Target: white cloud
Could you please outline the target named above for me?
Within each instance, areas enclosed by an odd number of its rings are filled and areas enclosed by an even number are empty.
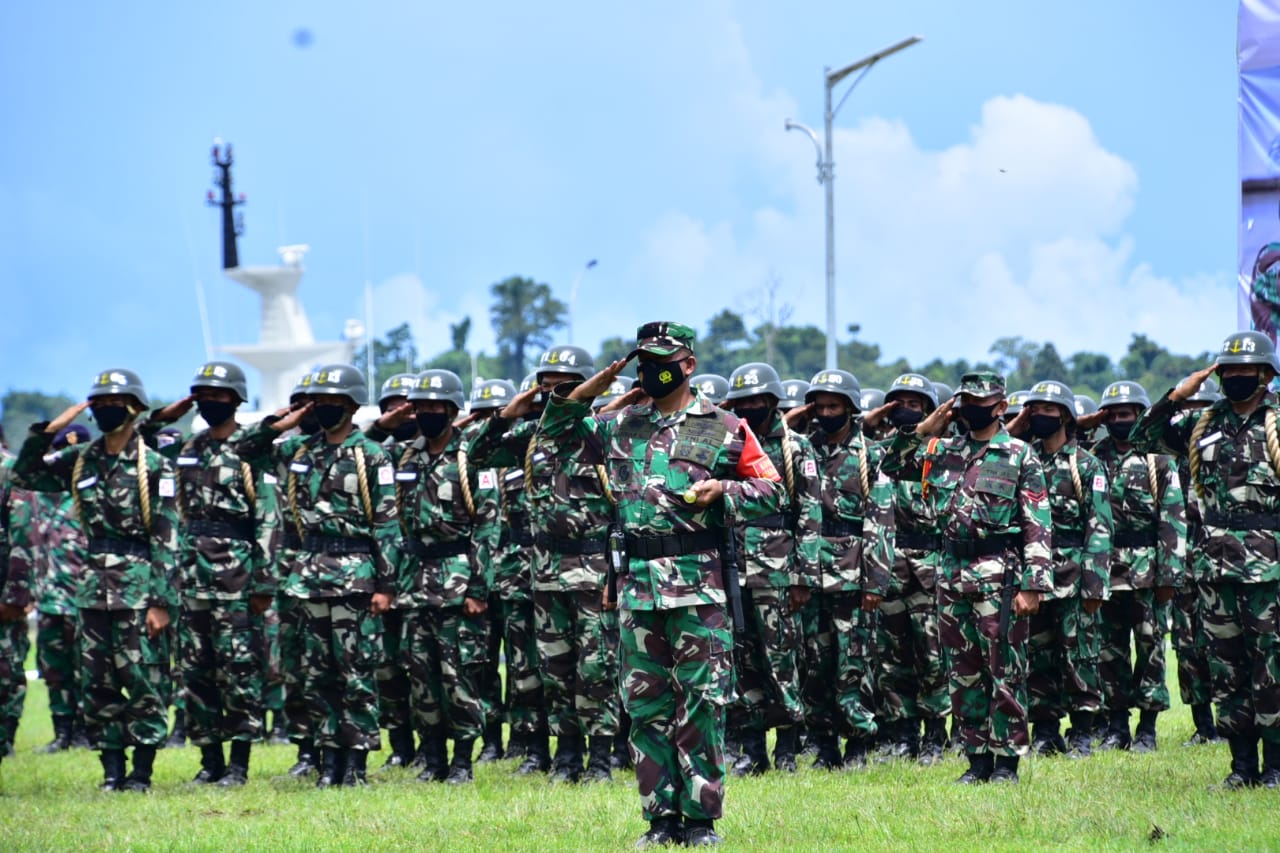
[[[414,273],[399,273],[373,286],[373,328],[375,336],[382,337],[390,330],[405,322],[409,324],[421,361],[451,348],[452,344],[450,327],[469,315],[473,320],[468,345],[474,351],[494,351],[493,335],[487,321],[489,308],[481,291],[450,293],[444,288],[428,286]],[[355,307],[355,316],[365,318],[365,306],[363,300]]]

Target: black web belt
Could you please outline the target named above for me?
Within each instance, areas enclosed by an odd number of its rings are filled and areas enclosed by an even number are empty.
[[[417,557],[425,559],[436,559],[464,555],[470,550],[470,540],[460,539],[447,542],[439,542],[428,544],[416,539],[403,540],[402,546],[405,551]]]
[[[87,551],[92,554],[110,554],[145,559],[150,559],[150,548],[146,541],[108,538],[92,538],[87,541]]]
[[[865,527],[863,521],[850,521],[839,519],[824,519],[821,525],[821,534],[828,537],[861,536]]]
[[[1275,531],[1280,530],[1280,514],[1272,513],[1225,513],[1218,510],[1207,510],[1204,515],[1205,524],[1237,531],[1262,530]]]
[[[714,530],[704,530],[691,533],[653,536],[638,536],[631,534],[626,534],[626,543],[628,556],[641,559],[651,559],[677,556],[705,551],[719,547],[721,538],[719,532]]]
[[[1065,530],[1061,530],[1054,528],[1052,534],[1052,543],[1054,547],[1065,548],[1081,548],[1085,547],[1085,536],[1083,532]]]
[[[606,552],[606,542],[602,539],[576,539],[553,536],[549,534],[538,534],[532,538],[536,547],[554,553],[562,555],[598,555]]]
[[[254,541],[254,525],[248,521],[235,521],[200,519],[189,519],[185,525],[185,531],[192,536],[202,536],[249,541]]]
[[[1019,547],[1022,543],[1022,538],[1020,534],[1002,534],[981,539],[969,540],[948,540],[945,544],[946,550],[955,557],[963,559],[972,559],[1000,554]]]
[[[782,530],[790,529],[791,525],[791,516],[783,513],[774,513],[760,518],[745,522],[745,526],[749,527],[765,529]]]
[[[1124,530],[1115,530],[1111,540],[1113,548],[1126,548],[1155,547],[1158,543],[1158,538],[1155,530],[1146,531]]]
[[[302,549],[314,553],[322,553],[332,555],[363,554],[373,553],[373,543],[371,539],[313,535],[305,537],[302,541]]]

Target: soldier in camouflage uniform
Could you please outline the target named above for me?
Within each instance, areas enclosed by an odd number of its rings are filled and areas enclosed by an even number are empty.
[[[288,475],[283,491],[300,545],[300,564],[282,583],[283,594],[299,600],[304,610],[302,626],[302,690],[308,704],[310,732],[324,752],[317,787],[366,784],[367,751],[380,749],[376,671],[383,653],[381,615],[390,607],[397,585],[399,531],[395,495],[394,465],[383,449],[354,426],[351,418],[368,397],[363,374],[351,365],[331,364],[316,370],[307,389],[308,403],[299,409],[283,409],[248,430],[233,449],[256,466],[287,465]],[[313,436],[296,435],[277,443],[276,438],[297,426],[312,412],[322,431]]]
[[[33,604],[32,578],[29,559],[10,559],[11,541],[18,529],[14,522],[21,522],[15,510],[22,505],[30,506],[30,496],[12,487],[11,479],[14,457],[0,449],[0,762],[12,752],[25,700],[26,688],[25,659],[29,651],[30,642],[26,616]]]
[[[1050,539],[1051,520],[1044,472],[1031,447],[1009,435],[999,420],[1006,406],[1003,377],[989,371],[965,374],[955,395],[918,424],[901,428],[890,444],[883,468],[892,475],[918,468],[932,515],[942,521],[944,552],[938,575],[940,633],[948,659],[952,706],[970,766],[957,781],[966,785],[988,781],[1017,782],[1019,757],[1028,751],[1026,649],[1030,620],[1043,594],[1052,590]],[[940,439],[952,419],[964,421],[965,434]]]
[[[782,474],[791,509],[738,525],[735,533],[744,563],[743,586],[744,631],[735,633],[734,658],[738,698],[728,709],[729,728],[740,734],[743,752],[733,768],[735,775],[762,774],[770,768],[766,745],[766,730],[776,728],[774,763],[779,770],[796,771],[796,726],[804,720],[799,675],[801,641],[798,611],[807,603],[821,576],[820,563],[822,507],[815,452],[806,438],[790,430],[776,408],[783,391],[775,369],[764,363],[748,363],[732,371],[726,405],[758,435],[762,448]]]
[[[729,388],[728,380],[719,374],[707,373],[693,376],[690,381],[691,386],[697,389],[701,395],[715,406],[721,406],[725,401]]]
[[[1145,411],[1132,431],[1134,443],[1143,449],[1167,451],[1188,458],[1192,486],[1202,502],[1204,530],[1200,543],[1206,555],[1202,605],[1219,729],[1227,738],[1231,753],[1231,773],[1224,782],[1229,789],[1260,784],[1280,786],[1280,645],[1275,641],[1280,629],[1280,529],[1280,438],[1277,434],[1277,397],[1266,388],[1280,371],[1273,343],[1262,333],[1245,331],[1227,337],[1216,363],[1191,375]],[[1225,397],[1194,417],[1172,423],[1176,410],[1216,372]],[[1259,773],[1258,742],[1262,740],[1262,769]]]
[[[858,405],[861,412],[870,412],[881,407],[885,404],[886,392],[880,389],[872,388],[861,388]],[[862,433],[870,441],[882,441],[890,434],[891,425],[885,422],[868,425],[864,419],[861,426]]]
[[[1032,437],[1025,423],[1021,421],[1014,427],[1014,421],[1023,410],[1025,401],[1029,391],[1025,390],[1010,392],[1006,397],[1007,408],[1002,419],[1008,432],[1012,437],[1029,442]]]
[[[814,766],[829,769],[865,764],[870,739],[878,733],[875,721],[875,619],[881,600],[889,590],[894,552],[893,487],[879,467],[883,451],[863,436],[858,422],[860,391],[856,378],[844,371],[832,370],[818,373],[810,383],[805,406],[789,413],[789,419],[810,417],[821,499],[820,577],[806,613],[807,672],[803,681],[806,721],[819,750]],[[838,748],[841,735],[849,738],[843,759]]]
[[[691,846],[719,843],[713,822],[722,815],[724,786],[724,709],[733,697],[732,645],[721,553],[726,521],[748,521],[786,509],[785,491],[774,468],[749,429],[738,418],[713,406],[688,384],[695,367],[693,330],[681,324],[659,321],[641,326],[630,358],[639,355],[640,383],[653,403],[626,407],[616,417],[592,415],[589,402],[611,384],[627,361],[619,360],[564,395],[564,385],[552,395],[540,428],[557,443],[571,436],[603,446],[621,525],[612,536],[616,548],[625,530],[625,558],[618,548],[620,574],[617,591],[621,609],[620,675],[624,704],[632,719],[631,741],[643,811],[651,826],[639,843],[645,846],[684,842]]]
[[[237,408],[248,400],[244,371],[233,363],[214,361],[201,365],[192,381],[189,396],[153,413],[142,432],[182,418],[195,406],[208,428],[164,453],[176,464],[181,531],[182,599],[178,633],[188,737],[201,751],[201,768],[193,782],[238,788],[247,782],[252,744],[265,735],[264,676],[266,653],[263,615],[271,606],[277,587],[273,558],[279,527],[275,493],[233,448],[246,435],[234,419]],[[229,743],[229,758],[224,752],[223,743]]]
[[[1106,469],[1114,522],[1109,599],[1102,605],[1098,626],[1100,638],[1100,674],[1103,687],[1103,705],[1110,719],[1100,748],[1147,752],[1155,750],[1157,713],[1170,708],[1165,673],[1165,635],[1169,621],[1169,607],[1177,588],[1183,584],[1186,541],[1185,504],[1177,471],[1171,456],[1138,452],[1128,438],[1138,414],[1149,406],[1147,394],[1138,383],[1121,381],[1104,388],[1100,408],[1109,434],[1095,445],[1094,452]],[[1131,736],[1129,729],[1130,709],[1136,706],[1141,712],[1136,732]]]
[[[1042,756],[1070,752],[1077,757],[1089,756],[1095,717],[1102,705],[1099,669],[1099,634],[1094,620],[1109,593],[1112,515],[1105,469],[1092,454],[1079,448],[1075,441],[1075,400],[1070,388],[1059,382],[1045,381],[1035,384],[1025,397],[1022,419],[1031,435],[1045,473],[1053,525],[1053,590],[1046,594],[1037,613],[1032,616],[1028,650],[1030,718],[1034,725],[1032,749]],[[1060,736],[1060,720],[1069,713],[1072,722],[1070,745]]]
[[[81,690],[88,737],[101,752],[105,790],[149,791],[156,749],[165,742],[169,652],[164,632],[176,602],[178,535],[175,476],[167,459],[144,444],[132,421],[147,408],[147,395],[138,377],[131,370],[106,370],[95,377],[86,403],[77,404],[50,422],[34,424],[14,467],[15,482],[22,487],[45,492],[72,492],[87,543],[88,561],[76,600],[80,623]],[[103,435],[95,441],[46,456],[56,433],[71,422],[88,407]],[[125,777],[125,747],[134,746],[132,771]]]

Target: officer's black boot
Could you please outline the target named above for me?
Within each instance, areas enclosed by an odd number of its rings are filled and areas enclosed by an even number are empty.
[[[1001,756],[995,757],[994,764],[994,769],[990,777],[989,781],[993,783],[1004,783],[1017,784],[1019,780],[1018,774],[1019,756]]]
[[[1231,772],[1223,783],[1224,788],[1237,789],[1256,786],[1259,780],[1257,744],[1257,735],[1251,734],[1233,734],[1227,738],[1231,756]]]
[[[552,770],[551,781],[555,783],[576,783],[580,780],[583,769],[583,737],[581,733],[575,733],[571,735],[557,737],[557,747]]]
[[[811,730],[809,737],[816,744],[817,754],[812,766],[816,769],[822,769],[835,770],[843,768],[844,764],[840,754],[838,735],[827,732],[818,733]]]
[[[443,782],[448,773],[447,739],[443,737],[435,736],[427,736],[422,738],[419,754],[422,760],[422,769],[417,779],[424,782]]]
[[[1060,754],[1060,744],[1061,738],[1059,721],[1055,719],[1036,721],[1034,725],[1034,730],[1031,747],[1031,751],[1038,755],[1047,757]]]
[[[123,749],[105,749],[100,752],[100,760],[104,773],[103,783],[98,788],[103,791],[119,791],[124,782],[126,771],[125,753]]]
[[[1157,748],[1156,737],[1156,719],[1159,712],[1148,710],[1141,710],[1139,722],[1132,743],[1132,751],[1140,753],[1154,752]]]
[[[201,769],[192,781],[196,784],[213,784],[218,782],[226,772],[226,764],[221,743],[215,743],[201,746]]]
[[[773,759],[775,768],[780,771],[791,773],[797,772],[796,753],[796,729],[792,725],[776,729],[776,738]]]
[[[544,731],[526,736],[525,745],[525,759],[517,769],[517,774],[526,775],[548,772],[551,766],[548,736]]]
[[[142,793],[150,790],[156,747],[152,746],[136,746],[133,751],[132,762],[132,770],[118,790]]]
[[[1200,745],[1217,742],[1219,738],[1214,721],[1212,706],[1208,702],[1191,706],[1192,717],[1195,725],[1195,730],[1192,736],[1185,742],[1184,746]]]
[[[1095,714],[1087,711],[1074,711],[1070,713],[1071,728],[1068,733],[1068,755],[1073,758],[1082,758],[1091,756]]]
[[[926,766],[938,763],[942,760],[947,736],[945,718],[925,718],[923,734],[921,741],[918,757],[919,763]]]
[[[741,738],[742,753],[732,767],[733,775],[740,777],[765,774],[770,768],[765,732],[761,730],[743,730]]]
[[[455,740],[453,758],[447,775],[444,781],[448,784],[455,785],[466,784],[473,781],[472,758],[475,742],[473,738],[463,740]]]
[[[415,758],[414,741],[414,732],[411,726],[401,726],[388,730],[388,740],[390,748],[390,754],[381,769],[398,768],[406,767],[412,764]]]
[[[345,750],[339,748],[326,746],[320,748],[320,771],[316,784],[316,788],[327,788],[341,786],[345,772]]]
[[[969,768],[955,781],[959,784],[977,784],[987,782],[994,773],[994,757],[989,753],[970,753],[968,756]]]
[[[252,747],[252,742],[245,740],[233,740],[230,745],[230,757],[226,771],[217,784],[221,787],[239,787],[245,785],[248,779],[249,765]]]
[[[367,786],[367,766],[368,750],[352,748],[344,749],[345,755],[345,762],[342,786],[351,787]]]
[[[685,843],[684,829],[681,819],[677,816],[664,816],[650,821],[650,829],[637,841],[635,848],[640,849],[655,847],[681,846]]]
[[[54,731],[54,738],[42,751],[46,753],[54,753],[67,750],[71,747],[73,723],[73,717],[66,715],[55,715],[52,719]]]
[[[490,722],[484,727],[482,749],[477,759],[478,763],[486,763],[503,759],[505,753],[502,741],[502,722]]]
[[[1129,708],[1111,710],[1106,734],[1099,745],[1099,749],[1110,750],[1115,749],[1128,750],[1132,744],[1132,740],[1129,730]]]
[[[288,745],[290,742],[287,735],[285,716],[282,711],[272,711],[272,725],[267,739],[268,745]]]
[[[611,759],[613,740],[612,736],[606,735],[594,735],[589,737],[589,745],[587,767],[583,777],[583,782],[605,782],[612,781],[611,764]]]
[[[1268,788],[1280,787],[1280,742],[1274,742],[1263,739],[1262,744],[1262,772],[1260,778],[1261,785]]]
[[[716,846],[722,843],[723,839],[715,832],[713,820],[708,819],[686,819],[684,823],[684,845],[688,847],[707,846]]]
[[[843,759],[843,766],[848,768],[866,767],[869,742],[869,737],[862,735],[856,735],[847,739]]]
[[[319,766],[319,758],[317,754],[317,748],[312,740],[303,740],[298,742],[296,762],[287,772],[290,777],[301,778],[315,772]]]
[[[186,746],[187,740],[185,726],[185,712],[181,709],[175,710],[173,726],[169,736],[165,744],[166,748],[182,748]]]

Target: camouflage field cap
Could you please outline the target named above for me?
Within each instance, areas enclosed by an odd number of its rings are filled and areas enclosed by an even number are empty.
[[[658,321],[644,324],[636,331],[637,344],[627,357],[631,358],[641,353],[647,353],[662,357],[673,355],[683,348],[693,352],[695,333],[691,327],[680,323],[668,321]]]
[[[998,394],[1003,395],[1006,389],[1004,377],[993,371],[980,371],[964,374],[957,389],[956,394],[967,394],[981,398],[985,398]]]

